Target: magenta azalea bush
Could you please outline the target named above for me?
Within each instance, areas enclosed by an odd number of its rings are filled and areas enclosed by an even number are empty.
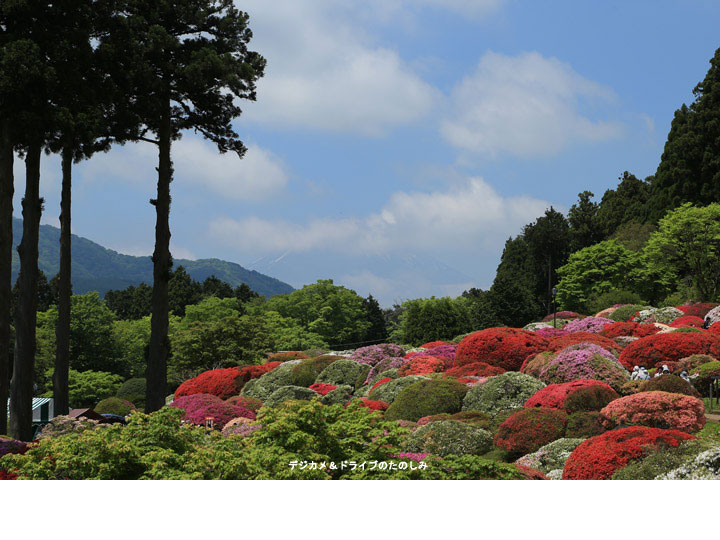
[[[612,324],[616,321],[607,318],[595,317],[590,316],[582,319],[577,319],[568,323],[562,329],[569,333],[580,332],[600,333],[607,324]]]
[[[256,417],[256,413],[243,407],[236,406],[222,400],[215,396],[207,394],[194,394],[187,396],[182,396],[169,405],[175,408],[183,409],[185,412],[184,420],[197,425],[205,425],[206,418],[212,418],[214,428],[222,429],[227,423],[236,418],[242,417],[254,420]]]
[[[543,327],[536,330],[535,329],[535,333],[544,338],[549,339],[556,337],[563,336],[570,333],[564,328]]]
[[[379,344],[357,349],[349,358],[349,359],[359,363],[374,366],[385,359],[393,357],[403,357],[405,354],[405,350],[400,346],[393,344]]]
[[[586,343],[580,343],[561,350],[540,371],[539,378],[547,384],[557,384],[569,382],[576,380],[598,380],[604,382],[617,391],[630,379],[628,371],[623,367],[612,353],[596,344]]]
[[[445,360],[454,360],[456,354],[457,348],[457,344],[445,344],[429,349],[422,354],[431,356]]]

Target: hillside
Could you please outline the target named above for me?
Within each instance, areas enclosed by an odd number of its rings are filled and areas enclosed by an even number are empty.
[[[73,293],[80,294],[90,291],[97,291],[103,296],[109,289],[120,289],[143,282],[152,284],[152,262],[150,256],[139,257],[121,254],[82,237],[72,235],[72,252],[73,260],[72,271]],[[294,288],[288,284],[253,270],[248,270],[235,263],[216,259],[203,259],[197,260],[175,259],[175,267],[183,266],[192,278],[201,281],[212,275],[235,286],[245,283],[260,295],[269,296],[293,292]],[[43,224],[40,228],[39,245],[39,266],[49,279],[57,273],[59,268],[59,228]],[[22,220],[13,217],[13,242],[16,247],[22,237]],[[13,250],[13,282],[20,267],[17,252]]]

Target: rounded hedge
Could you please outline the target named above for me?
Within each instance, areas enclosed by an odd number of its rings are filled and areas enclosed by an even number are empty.
[[[589,439],[582,443],[573,451],[568,459],[563,472],[562,479],[577,479],[594,480],[609,479],[618,470],[634,460],[644,457],[654,448],[661,446],[668,446],[677,447],[680,442],[695,439],[692,435],[679,431],[637,426],[610,431],[603,434]]]
[[[458,346],[455,358],[455,366],[461,366],[475,362],[483,362],[509,370],[519,370],[526,358],[531,355],[545,350],[548,344],[547,340],[530,331],[520,329],[500,327],[487,329],[471,334],[462,340]]]
[[[657,334],[642,338],[628,345],[622,352],[619,358],[620,362],[630,371],[635,365],[650,368],[659,367],[668,362],[675,361],[697,354],[703,354],[715,357],[720,356],[720,337],[707,332],[699,333],[691,333],[674,332]]]
[[[523,406],[528,407],[541,407],[562,409],[569,413],[584,411],[598,411],[614,400],[620,397],[614,389],[605,383],[595,380],[577,380],[566,383],[558,384],[550,384],[533,395]]]
[[[607,431],[604,426],[602,421],[602,417],[599,411],[582,411],[569,414],[565,436],[571,438],[587,438],[599,435]]]
[[[564,349],[556,354],[542,369],[539,378],[547,384],[556,384],[570,382],[576,380],[596,380],[604,382],[617,391],[630,379],[629,373],[610,352],[597,345],[586,343],[582,343]]]
[[[596,345],[605,349],[615,355],[619,354],[621,347],[618,343],[610,339],[594,333],[586,332],[577,332],[551,339],[547,348],[548,351],[556,352],[581,343],[588,343]]]
[[[546,474],[559,470],[561,474],[567,460],[574,449],[585,440],[581,438],[561,438],[545,445],[536,451],[520,458],[514,463],[536,469]]]
[[[605,326],[600,333],[601,336],[611,339],[628,336],[638,338],[656,334],[661,330],[653,324],[647,323],[630,322],[618,322]]]
[[[291,360],[281,364],[274,369],[260,376],[245,383],[241,391],[242,396],[257,398],[264,403],[275,390],[284,386],[292,386],[293,378],[293,369],[303,360]]]
[[[484,362],[474,362],[462,366],[450,368],[445,372],[446,376],[461,378],[470,376],[481,377],[490,377],[504,373],[506,370],[500,367],[491,365]]]
[[[292,368],[292,382],[294,386],[308,387],[314,383],[318,376],[323,370],[334,362],[341,359],[341,357],[330,355],[325,355],[303,360]]]
[[[266,407],[276,407],[285,401],[298,400],[309,400],[318,396],[318,393],[314,391],[304,387],[288,385],[277,389],[264,401],[263,405]]]
[[[256,412],[264,405],[259,399],[245,396],[234,396],[226,400],[229,404],[247,409]]]
[[[608,317],[610,319],[619,322],[626,322],[633,318],[636,314],[642,310],[648,309],[652,306],[648,306],[636,304],[622,306],[612,312]]]
[[[94,408],[94,411],[100,414],[111,414],[124,417],[130,414],[131,411],[138,410],[132,402],[116,397],[111,397],[100,401]]]
[[[463,399],[468,390],[464,384],[449,378],[424,380],[414,383],[402,390],[385,412],[385,420],[403,420],[416,421],[425,416],[442,413],[455,413],[461,410],[463,403]]]
[[[676,375],[670,374],[666,374],[659,377],[655,377],[649,380],[645,381],[641,388],[642,392],[660,391],[685,395],[692,396],[699,399],[702,395],[694,388],[692,384],[688,382]]]
[[[146,397],[146,378],[131,378],[121,385],[116,394],[117,397],[135,404],[139,408],[144,408]]]
[[[678,430],[690,433],[698,431],[705,425],[706,421],[704,404],[700,399],[690,396],[658,391],[642,392],[617,399],[602,409],[601,414],[604,426],[610,430],[618,426],[635,425]]]
[[[494,440],[494,444],[498,447],[513,454],[525,454],[536,451],[543,446],[564,436],[568,415],[562,410],[551,408],[525,408],[509,416],[500,426]]]
[[[529,375],[516,372],[507,372],[491,378],[484,384],[470,388],[463,401],[462,411],[478,411],[493,416],[503,411],[520,408],[533,395],[546,386],[543,382]]]
[[[486,430],[455,420],[437,421],[421,426],[408,436],[404,444],[404,449],[409,452],[427,453],[444,457],[448,455],[482,455],[492,450],[492,435]]]
[[[422,376],[412,375],[411,376],[403,377],[392,380],[378,386],[371,390],[368,397],[372,400],[385,401],[383,402],[392,403],[402,390],[411,385],[420,381],[427,380],[427,378]]]
[[[342,359],[334,362],[325,368],[318,376],[314,382],[337,385],[349,385],[356,389],[363,386],[371,367],[369,364],[362,364],[349,359]]]

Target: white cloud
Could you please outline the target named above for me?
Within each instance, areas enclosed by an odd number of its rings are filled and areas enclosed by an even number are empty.
[[[252,48],[265,56],[268,62],[265,76],[258,83],[258,103],[243,103],[246,120],[279,127],[305,128],[379,136],[395,127],[416,121],[429,113],[440,93],[415,74],[394,50],[378,46],[374,39],[365,33],[358,23],[357,4],[345,4],[324,0],[301,2],[294,0],[246,0],[239,7],[248,12],[253,35]]]
[[[271,197],[284,189],[288,182],[288,175],[280,159],[269,151],[251,143],[242,160],[232,151],[221,155],[211,143],[191,134],[187,134],[173,145],[172,154],[175,181],[179,184],[187,183],[202,186],[226,198],[237,200],[263,200]],[[114,177],[122,180],[145,185],[156,176],[157,150],[155,146],[147,143],[137,143],[115,148],[109,153],[97,155],[79,166],[83,179],[93,180],[99,178]]]
[[[489,155],[507,153],[522,157],[529,157],[556,153],[575,141],[602,141],[617,137],[623,127],[618,123],[592,120],[581,109],[590,102],[613,100],[614,94],[611,89],[582,77],[568,65],[555,58],[546,58],[535,52],[523,54],[513,57],[488,51],[481,59],[477,70],[458,84],[451,93],[452,115],[441,124],[441,132],[448,142],[462,149]]]
[[[215,219],[210,225],[211,234],[226,244],[254,254],[267,254],[288,250],[299,252],[318,249],[345,252],[387,253],[397,249],[442,250],[450,246],[471,245],[475,248],[496,248],[509,236],[517,233],[521,226],[542,214],[549,204],[544,201],[524,196],[503,198],[496,190],[481,178],[471,178],[462,185],[450,191],[426,193],[396,192],[379,212],[362,218],[342,219],[316,219],[304,224],[254,217],[238,220],[227,218]]]

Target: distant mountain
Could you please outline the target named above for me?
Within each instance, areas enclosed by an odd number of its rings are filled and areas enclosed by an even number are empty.
[[[91,291],[98,291],[102,296],[110,289],[121,289],[144,282],[152,285],[152,262],[150,256],[139,257],[121,254],[82,237],[72,235],[72,270],[73,292],[79,294]],[[267,297],[277,294],[285,294],[294,291],[292,286],[254,270],[248,270],[237,264],[217,259],[202,259],[198,260],[174,259],[174,267],[183,266],[194,280],[202,281],[212,275],[236,287],[245,282],[254,292]],[[57,274],[59,267],[59,241],[60,229],[49,225],[41,225],[39,237],[39,266],[49,279]],[[22,220],[13,217],[13,241],[15,246],[19,243],[22,235]],[[13,283],[19,270],[19,261],[17,252],[13,249]]]

